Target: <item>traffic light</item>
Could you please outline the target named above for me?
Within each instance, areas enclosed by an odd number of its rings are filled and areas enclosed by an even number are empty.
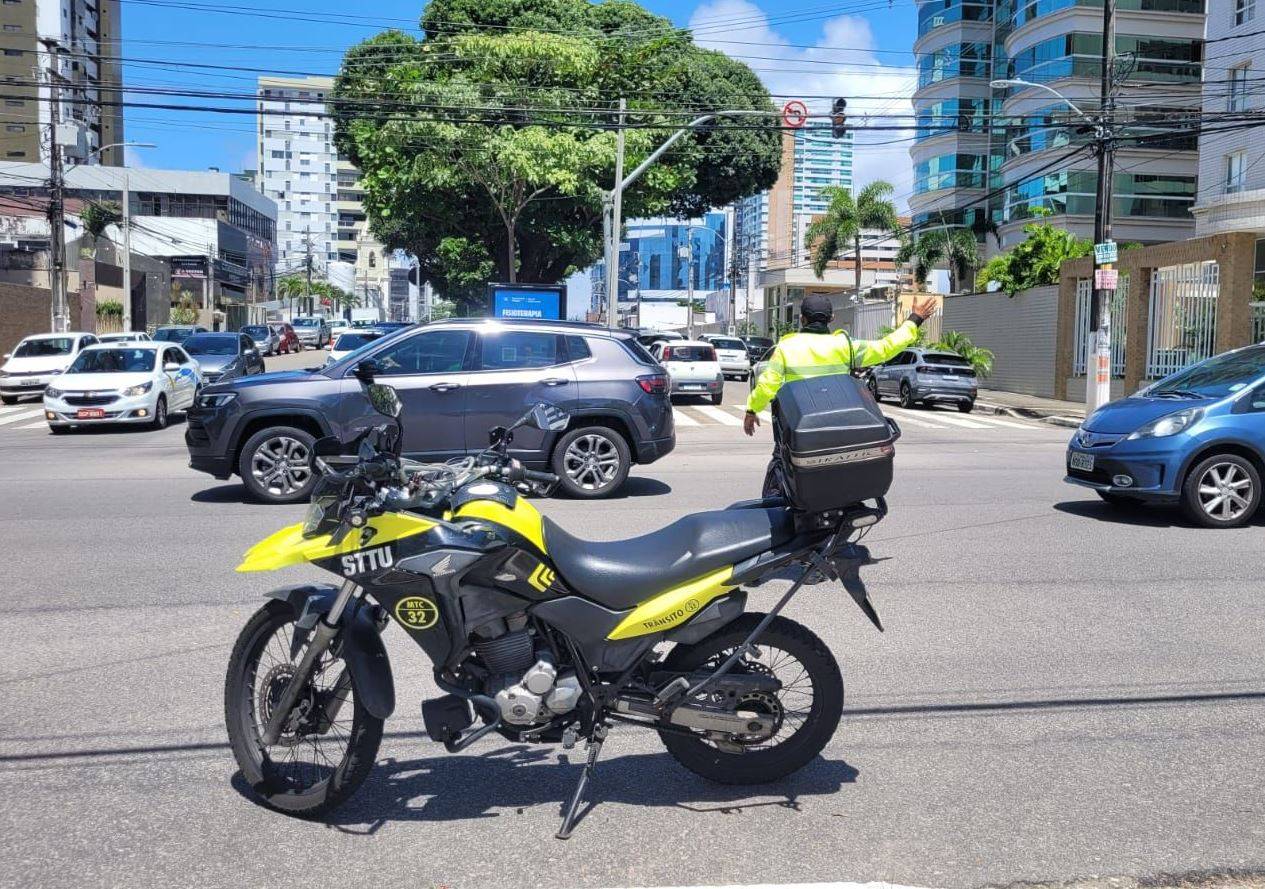
[[[840,97],[833,99],[831,114],[831,131],[833,138],[839,139],[845,136],[847,129],[847,118],[846,113],[847,99]]]

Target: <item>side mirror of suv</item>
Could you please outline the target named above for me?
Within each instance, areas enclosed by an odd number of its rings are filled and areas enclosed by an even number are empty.
[[[358,363],[353,370],[353,375],[361,382],[367,385],[373,384],[375,376],[382,372],[379,363],[371,359],[367,359]]]

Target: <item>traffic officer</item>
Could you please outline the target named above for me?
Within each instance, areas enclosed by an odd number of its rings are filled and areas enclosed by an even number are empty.
[[[801,305],[801,332],[783,337],[776,345],[768,357],[768,364],[750,393],[743,425],[744,432],[751,437],[760,422],[758,413],[767,407],[784,383],[813,377],[850,373],[853,368],[871,366],[887,361],[915,342],[919,326],[936,310],[935,299],[929,296],[914,299],[908,319],[886,337],[875,341],[853,340],[848,336],[831,334],[829,327],[834,307],[827,296],[813,294],[805,297]],[[767,496],[774,473],[772,463],[765,487]]]

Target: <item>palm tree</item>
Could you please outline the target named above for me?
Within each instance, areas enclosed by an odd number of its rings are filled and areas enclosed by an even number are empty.
[[[995,356],[991,350],[975,345],[967,335],[958,331],[946,331],[935,345],[936,348],[956,353],[970,362],[978,377],[983,378],[988,376],[993,367]]]
[[[857,291],[860,291],[862,269],[861,246],[861,232],[866,229],[875,230],[900,237],[902,231],[895,206],[889,198],[894,191],[893,184],[877,179],[863,188],[854,199],[850,189],[837,186],[828,186],[820,191],[821,196],[829,199],[830,203],[825,216],[810,225],[806,233],[806,241],[813,246],[813,271],[819,279],[823,278],[827,266],[841,252],[849,246],[853,247]]]
[[[276,292],[278,297],[283,300],[290,300],[291,314],[293,317],[294,300],[306,296],[309,287],[304,276],[296,274],[292,274],[278,280],[276,284]]]
[[[942,228],[925,232],[903,250],[898,258],[905,262],[913,261],[913,276],[920,288],[925,287],[930,269],[941,264],[947,264],[950,275],[950,292],[958,292],[960,282],[972,280],[970,273],[979,263],[980,258],[977,241],[971,231],[961,228]]]
[[[122,214],[119,205],[113,202],[97,202],[93,201],[86,204],[83,208],[80,217],[85,233],[91,237],[91,243],[89,247],[91,258],[95,259],[98,242],[105,234],[106,229],[111,225],[122,221]]]

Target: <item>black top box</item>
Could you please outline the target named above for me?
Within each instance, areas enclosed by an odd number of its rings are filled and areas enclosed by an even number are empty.
[[[838,374],[784,383],[773,403],[774,427],[785,493],[791,505],[808,513],[845,508],[886,494],[892,481],[895,432],[866,388],[850,375]]]

